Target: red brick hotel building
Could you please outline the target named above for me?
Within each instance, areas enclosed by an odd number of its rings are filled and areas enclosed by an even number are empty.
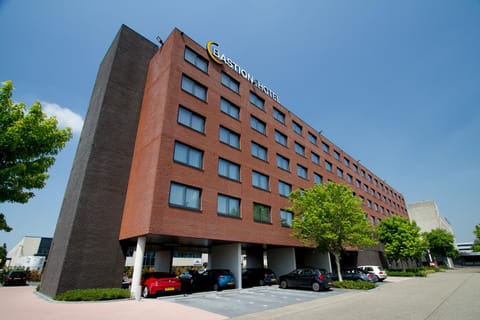
[[[61,241],[81,232],[62,220],[82,220],[83,231],[90,234],[91,224],[107,224],[97,227],[98,240],[91,247],[114,247],[117,253],[113,263],[116,277],[127,247],[136,246],[137,252],[143,253],[146,247],[156,251],[156,268],[169,270],[174,250],[187,249],[209,251],[209,267],[229,267],[240,280],[241,254],[247,254],[247,265],[262,266],[265,258],[270,268],[279,273],[287,272],[298,265],[314,263],[330,269],[329,256],[310,253],[291,233],[292,214],[283,209],[291,205],[287,197],[290,191],[299,188],[307,188],[329,180],[350,185],[356,195],[364,200],[364,210],[373,225],[392,215],[408,216],[404,199],[401,194],[335,144],[279,103],[279,95],[233,59],[223,54],[221,46],[212,41],[202,46],[176,28],[159,48],[123,25],[104,61],[113,62],[99,71],[82,138],[94,143],[103,143],[104,147],[86,147],[82,154],[82,140],[77,155],[89,162],[99,157],[98,168],[75,168],[80,160],[76,158],[72,174],[86,178],[70,181],[54,240]],[[60,249],[53,247],[50,259],[68,265],[69,252],[86,251],[78,247],[85,246],[78,235],[78,244],[61,245]],[[90,204],[90,211],[82,203],[82,188],[89,188],[92,196],[85,199],[84,203],[113,201],[119,205],[114,208],[99,204]],[[101,240],[106,230],[116,238]],[[47,293],[62,291],[65,285],[60,288],[46,289]],[[102,134],[92,134],[91,130],[104,130]],[[111,265],[105,261],[113,259],[103,257],[103,266]],[[118,176],[124,176],[119,181],[109,181]],[[136,267],[142,266],[137,254]],[[69,258],[78,259],[78,252]],[[68,201],[77,201],[75,205],[69,205]],[[110,103],[108,97],[119,101]],[[76,193],[75,200],[67,199]],[[71,267],[81,273],[82,268]],[[62,282],[52,278],[51,282]]]

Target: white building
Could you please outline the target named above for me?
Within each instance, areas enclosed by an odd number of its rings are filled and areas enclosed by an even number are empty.
[[[36,237],[26,236],[14,247],[7,253],[7,267],[21,267],[26,269],[35,270],[42,270],[51,245],[52,238]]]
[[[422,232],[429,232],[435,229],[442,229],[450,233],[455,236],[453,229],[448,220],[443,216],[442,216],[438,207],[434,201],[424,201],[422,202],[413,203],[408,205],[408,213],[410,221],[415,221],[420,228]],[[453,262],[451,258],[447,258],[446,262],[449,267],[453,269]]]
[[[454,235],[454,231],[448,220],[443,216],[442,216],[438,207],[434,201],[426,201],[422,202],[419,202],[408,205],[408,214],[411,221],[415,221],[420,228],[421,228],[422,232],[430,232],[431,230],[439,228],[445,230]]]

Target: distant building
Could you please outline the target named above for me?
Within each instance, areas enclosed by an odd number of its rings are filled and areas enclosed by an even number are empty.
[[[466,242],[462,243],[456,243],[457,249],[460,253],[460,255],[456,261],[455,262],[456,264],[463,265],[480,265],[480,252],[473,252],[472,248],[473,244],[473,242]]]
[[[420,228],[421,228],[422,232],[428,232],[434,229],[439,228],[445,230],[454,235],[454,232],[452,227],[448,220],[443,216],[441,214],[439,209],[437,205],[434,201],[426,201],[422,202],[419,202],[408,205],[408,214],[411,221],[415,221]]]
[[[435,229],[442,229],[454,235],[455,235],[452,227],[448,220],[443,216],[441,214],[439,209],[437,205],[434,201],[422,201],[424,202],[419,202],[408,205],[408,214],[411,221],[415,221],[420,228],[422,232],[429,232]],[[449,267],[453,267],[453,262],[451,258],[447,258],[445,262]],[[428,258],[431,260],[431,257]]]
[[[52,240],[52,238],[38,237],[26,236],[14,247],[7,254],[7,262],[6,266],[14,268],[17,267],[33,270],[37,270],[41,271],[48,256],[49,251]]]

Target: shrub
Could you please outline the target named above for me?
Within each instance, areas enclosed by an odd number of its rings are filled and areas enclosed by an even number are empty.
[[[397,276],[404,277],[426,277],[427,275],[427,271],[423,270],[411,271],[402,271],[390,270],[388,271],[387,272],[388,276],[392,276],[393,277]]]
[[[376,284],[371,282],[361,281],[346,280],[342,281],[335,281],[333,282],[333,286],[337,288],[351,289],[368,290],[372,289],[376,287]]]
[[[128,289],[112,288],[99,288],[95,289],[82,289],[70,290],[58,295],[54,298],[55,300],[66,301],[99,301],[103,300],[124,299],[130,297],[130,292]]]

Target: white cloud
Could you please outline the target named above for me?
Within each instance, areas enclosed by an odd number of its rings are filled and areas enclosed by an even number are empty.
[[[69,127],[72,129],[72,133],[76,134],[81,132],[83,125],[83,121],[82,117],[74,112],[67,108],[63,108],[57,104],[41,101],[43,112],[49,116],[53,116],[57,119],[59,127]]]

